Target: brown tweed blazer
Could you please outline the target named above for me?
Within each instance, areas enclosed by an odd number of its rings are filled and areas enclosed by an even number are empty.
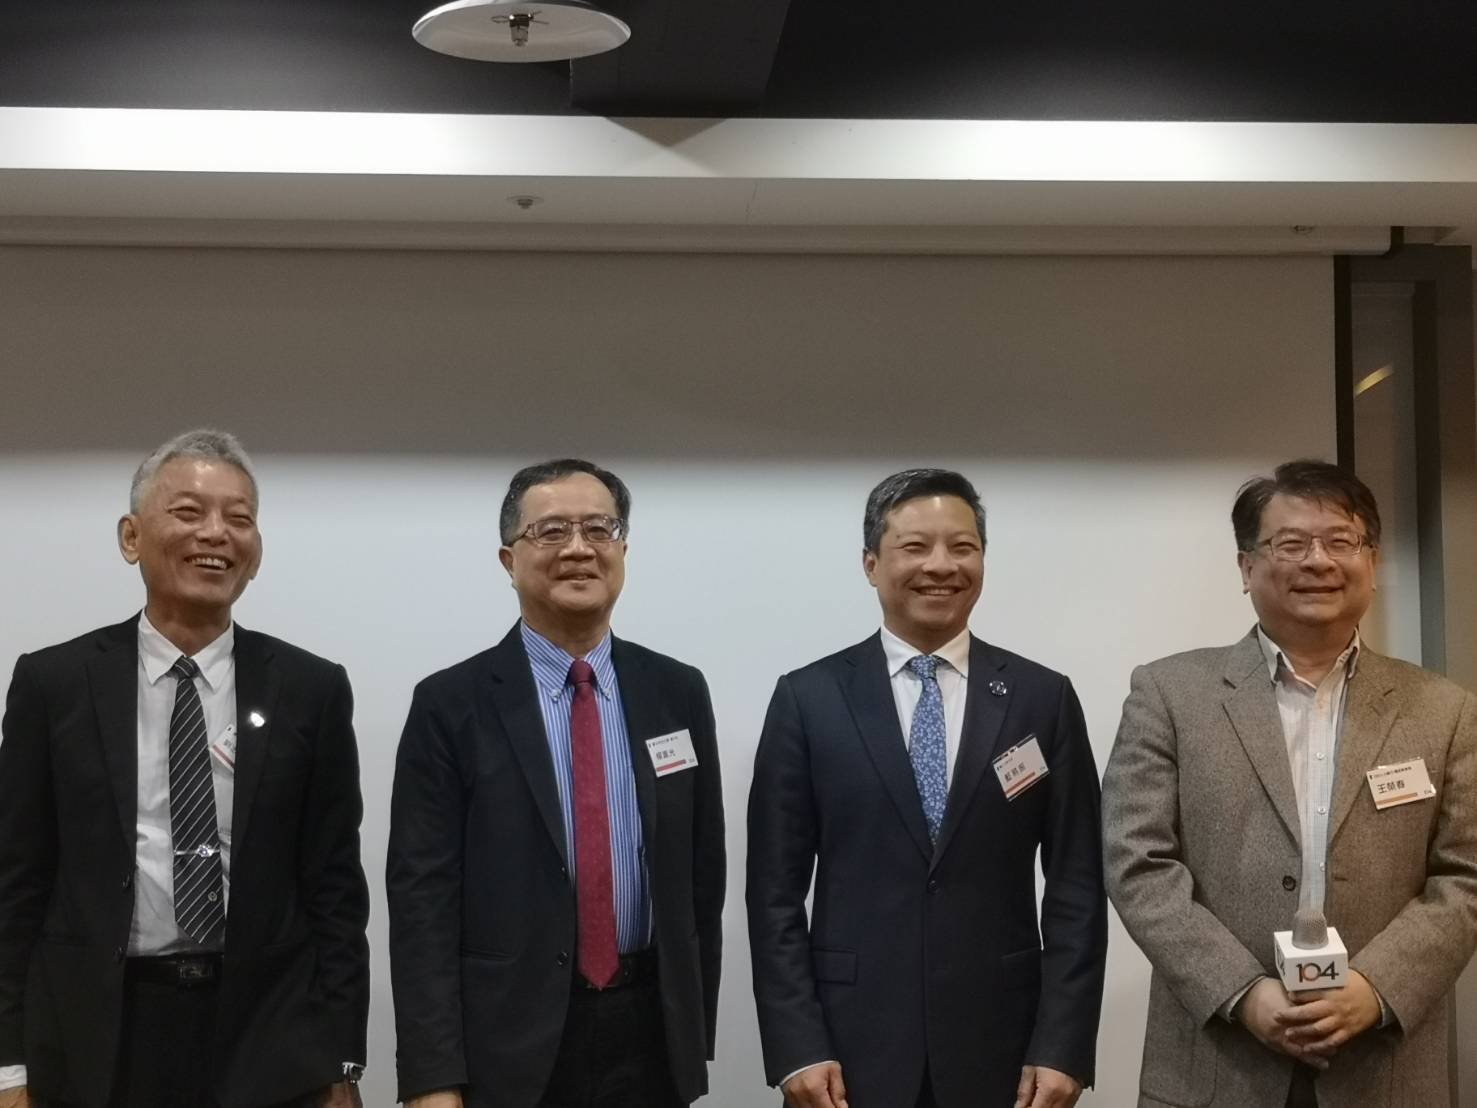
[[[1282,1108],[1294,1065],[1218,1015],[1217,1009],[1260,974],[1273,972],[1273,930],[1291,927],[1301,858],[1294,788],[1273,687],[1254,630],[1236,645],[1175,655],[1136,669],[1102,787],[1107,889],[1127,929],[1154,965],[1139,1096],[1142,1108],[1164,1105],[1224,1108]],[[1477,698],[1438,675],[1363,648],[1348,688],[1330,814],[1326,913],[1350,949],[1350,964],[1372,982],[1396,1018],[1390,1026],[1368,1031],[1343,1048],[1317,1083],[1322,1108],[1444,1108],[1449,1104],[1447,994],[1477,948]],[[1364,774],[1370,767],[1423,757],[1437,796],[1380,812],[1375,809]]]

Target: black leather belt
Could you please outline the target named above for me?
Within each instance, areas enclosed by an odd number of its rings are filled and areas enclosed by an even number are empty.
[[[190,988],[216,984],[221,974],[222,956],[217,953],[208,954],[128,958],[126,965],[127,974],[131,979],[181,988]]]
[[[602,989],[590,983],[578,971],[574,975],[575,988],[590,991],[606,991],[631,986],[656,979],[657,973],[657,954],[654,948],[644,950],[620,956],[618,972],[614,981]]]

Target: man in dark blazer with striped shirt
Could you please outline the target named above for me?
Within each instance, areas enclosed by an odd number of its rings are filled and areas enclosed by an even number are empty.
[[[502,508],[500,558],[519,597],[522,618],[499,645],[422,681],[415,692],[397,755],[387,872],[400,1098],[413,1108],[678,1108],[703,1095],[714,1050],[725,878],[724,824],[715,729],[708,689],[697,669],[610,635],[610,616],[623,584],[630,496],[619,477],[588,462],[566,459],[525,468],[514,476]]]

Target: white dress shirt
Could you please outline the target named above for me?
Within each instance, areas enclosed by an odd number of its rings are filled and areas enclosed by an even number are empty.
[[[203,949],[177,927],[173,905],[173,846],[170,832],[168,747],[170,722],[178,683],[168,672],[182,653],[141,614],[138,627],[137,716],[137,784],[136,863],[133,916],[128,947],[129,957],[196,952]],[[212,747],[234,731],[236,724],[234,626],[193,656],[201,675],[195,679]],[[210,758],[217,809],[225,891],[228,904],[234,770],[214,750]],[[0,1092],[27,1084],[27,1070],[24,1065],[0,1066]]]
[[[961,741],[969,665],[970,634],[967,628],[931,654],[944,662],[934,671],[941,693],[946,729],[946,782],[951,788],[955,765]],[[922,679],[907,663],[924,653],[883,626],[880,633],[886,664],[905,748],[910,748],[912,720],[922,693]],[[821,1060],[799,1068],[780,1080],[781,1086],[800,1073],[832,1060]]]
[[[137,781],[136,865],[133,919],[127,951],[131,957],[197,952],[203,948],[179,929],[175,919],[173,896],[173,846],[170,829],[168,752],[170,723],[178,682],[168,671],[183,653],[151,625],[146,615],[141,615],[138,630]],[[201,670],[194,683],[201,699],[211,751],[210,761],[216,802],[226,900],[228,906],[234,770],[215,748],[225,737],[234,735],[237,719],[234,656],[234,625],[192,657]]]

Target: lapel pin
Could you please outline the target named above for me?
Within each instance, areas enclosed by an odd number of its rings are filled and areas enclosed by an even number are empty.
[[[1002,697],[1006,695],[1009,690],[1003,681],[997,680],[989,682],[988,689],[991,694],[998,697]]]
[[[253,728],[261,728],[266,723],[265,718],[259,711],[251,711],[248,716],[248,721]]]

